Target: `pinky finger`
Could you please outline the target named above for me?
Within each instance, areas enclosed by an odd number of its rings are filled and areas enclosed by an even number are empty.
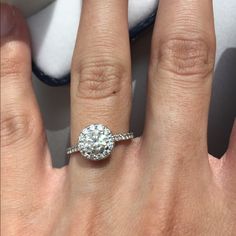
[[[31,60],[30,41],[25,21],[17,9],[5,4],[1,4],[1,78],[0,76],[1,87],[1,148],[2,168],[8,173],[10,173],[25,169],[29,172],[38,166],[42,166],[42,161],[39,165],[39,160],[44,156],[47,145],[45,145],[45,137],[41,117],[32,86],[31,77]]]

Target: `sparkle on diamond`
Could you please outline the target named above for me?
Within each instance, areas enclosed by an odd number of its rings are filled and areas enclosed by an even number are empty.
[[[104,126],[99,124],[94,124],[96,125],[91,125],[84,129],[80,135],[79,138],[79,148],[82,155],[87,158],[91,160],[99,160],[104,159],[110,155],[112,150],[114,146],[114,140],[113,136],[111,132],[108,128]]]

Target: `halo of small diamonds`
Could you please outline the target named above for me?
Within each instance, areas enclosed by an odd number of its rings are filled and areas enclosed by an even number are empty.
[[[78,144],[78,148],[81,154],[81,155],[90,160],[101,160],[107,158],[111,153],[113,149],[115,141],[111,131],[108,128],[101,124],[93,124],[83,129],[79,137]]]

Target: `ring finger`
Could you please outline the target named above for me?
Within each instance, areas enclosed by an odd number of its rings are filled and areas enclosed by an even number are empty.
[[[75,50],[72,65],[71,98],[71,143],[75,144],[82,129],[87,126],[94,123],[100,123],[108,127],[114,133],[120,133],[127,132],[129,128],[129,123],[131,103],[131,76],[130,53],[128,31],[127,0],[107,0],[97,1],[87,0],[83,2],[82,12]],[[70,165],[77,169],[84,160],[81,157],[76,160],[72,157]]]

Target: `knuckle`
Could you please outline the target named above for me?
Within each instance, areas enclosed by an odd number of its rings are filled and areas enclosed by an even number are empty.
[[[185,76],[196,76],[201,78],[205,78],[208,74],[212,72],[214,67],[214,50],[210,43],[206,40],[198,38],[192,39],[187,39],[183,37],[179,38],[175,37],[164,42],[160,43],[159,49],[157,55],[158,66],[163,69],[176,75]]]
[[[77,71],[73,74],[78,77],[79,81],[76,96],[81,98],[94,99],[104,98],[114,96],[120,92],[122,88],[122,84],[124,80],[124,77],[127,77],[125,67],[121,63],[113,62],[109,62],[103,61],[96,63],[81,63]]]
[[[18,74],[21,70],[22,64],[17,60],[19,59],[13,58],[7,58],[3,59],[3,60],[1,64],[1,77],[5,77],[7,75],[14,75]]]
[[[4,147],[12,146],[20,144],[20,145],[24,145],[25,141],[25,140],[30,139],[32,138],[40,126],[35,122],[35,118],[28,114],[27,113],[9,112],[9,114],[3,114],[3,116],[1,119],[1,137],[2,143],[1,141],[1,146]]]

